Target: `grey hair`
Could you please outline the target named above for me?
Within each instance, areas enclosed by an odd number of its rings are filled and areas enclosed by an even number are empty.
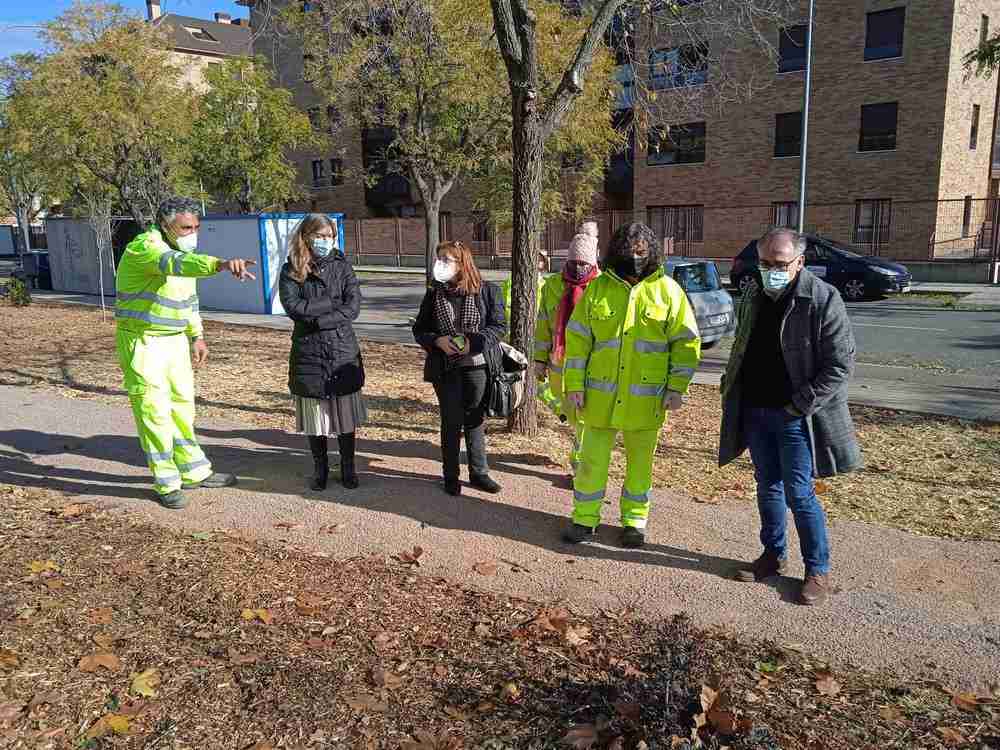
[[[178,215],[188,213],[200,216],[201,212],[201,204],[197,201],[191,198],[182,196],[172,196],[161,203],[158,208],[156,214],[156,224],[161,227],[173,223]]]
[[[769,230],[758,242],[758,248],[762,245],[769,245],[776,240],[784,240],[789,242],[792,246],[797,256],[805,254],[807,247],[807,242],[806,237],[798,232],[788,228],[780,227]]]

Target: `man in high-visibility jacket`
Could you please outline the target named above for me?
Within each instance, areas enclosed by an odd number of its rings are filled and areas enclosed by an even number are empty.
[[[173,198],[164,202],[157,211],[156,224],[128,244],[118,266],[116,284],[117,353],[134,415],[140,443],[150,467],[158,500],[165,507],[178,510],[188,504],[183,489],[230,486],[236,482],[232,474],[214,473],[194,433],[195,397],[192,354],[196,365],[202,365],[208,357],[196,291],[196,279],[227,270],[240,280],[256,278],[246,268],[255,262],[241,259],[225,260],[196,253],[200,211],[198,203],[188,198]]]
[[[566,329],[575,307],[582,298],[589,284],[599,275],[597,238],[589,234],[579,233],[571,240],[566,261],[560,274],[553,274],[546,279],[539,296],[534,358],[538,380],[546,383],[558,401],[560,418],[568,423],[574,430],[573,447],[570,454],[571,469],[574,474],[578,467],[583,424],[578,410],[565,399],[563,368],[566,355]]]
[[[667,411],[679,409],[700,360],[700,340],[695,315],[683,289],[663,272],[661,254],[652,231],[646,225],[636,223],[620,227],[611,241],[604,273],[590,284],[567,325],[567,349],[563,376],[568,400],[581,410],[584,424],[580,466],[574,478],[574,504],[572,520],[563,537],[572,544],[584,541],[599,526],[611,454],[617,433],[621,430],[628,463],[620,501],[623,547],[642,547],[648,516],[654,452]]]
[[[550,387],[548,381],[540,379],[535,395],[555,413],[559,414],[561,410],[561,401]],[[549,260],[548,254],[544,249],[540,249],[537,267],[538,272],[537,279],[537,300],[540,306],[542,288],[548,276]],[[504,340],[509,343],[510,339],[511,304],[512,294],[512,277],[508,276],[502,284],[501,288],[505,305],[505,314],[507,325],[507,335]]]

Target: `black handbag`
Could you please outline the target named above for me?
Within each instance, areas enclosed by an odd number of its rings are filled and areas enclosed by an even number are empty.
[[[365,383],[365,373],[362,356],[359,354],[356,361],[341,366],[330,375],[326,382],[326,397],[335,397],[351,395],[361,390]]]
[[[501,343],[502,353],[500,369],[491,373],[489,396],[486,407],[486,416],[493,418],[508,418],[523,402],[525,386],[524,382],[525,372],[528,366],[528,361],[522,353],[505,343]]]

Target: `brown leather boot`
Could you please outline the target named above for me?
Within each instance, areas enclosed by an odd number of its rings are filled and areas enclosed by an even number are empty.
[[[799,596],[799,603],[805,605],[811,606],[820,605],[824,603],[829,595],[830,587],[829,575],[807,575],[803,583]]]
[[[779,558],[777,554],[771,550],[765,550],[756,560],[737,571],[735,579],[742,582],[758,582],[774,576],[783,574],[785,570],[786,560]]]

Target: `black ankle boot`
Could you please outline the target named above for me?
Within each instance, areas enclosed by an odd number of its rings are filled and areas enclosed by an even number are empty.
[[[359,482],[356,471],[355,460],[355,433],[338,434],[338,441],[341,464],[341,482],[345,488],[352,489],[359,487]]]
[[[308,440],[314,461],[314,475],[311,479],[309,485],[310,489],[317,491],[321,491],[325,489],[328,481],[329,473],[328,440],[326,436],[309,436]]]

